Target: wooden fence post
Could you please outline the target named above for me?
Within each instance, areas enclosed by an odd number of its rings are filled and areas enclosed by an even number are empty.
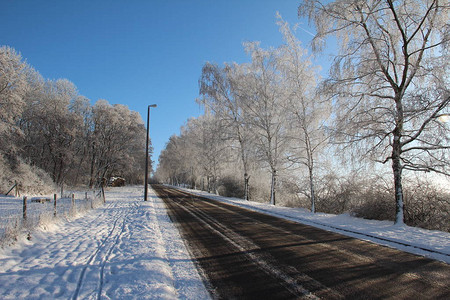
[[[74,194],[72,194],[72,212],[76,211],[75,210],[75,203]]]
[[[104,204],[106,202],[104,188],[102,184],[101,190],[103,201]]]
[[[23,219],[26,220],[27,218],[27,198],[25,195],[23,198]]]
[[[56,217],[57,213],[57,194],[54,194],[54,217]]]

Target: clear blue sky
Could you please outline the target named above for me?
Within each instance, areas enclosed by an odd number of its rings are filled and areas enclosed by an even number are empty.
[[[159,106],[151,111],[150,133],[155,151],[153,158],[155,161],[171,135],[176,134],[188,118],[200,115],[202,111],[194,101],[198,96],[198,82],[203,64],[208,61],[221,64],[225,62],[244,62],[249,60],[241,44],[246,41],[261,41],[263,47],[280,45],[282,40],[276,24],[276,11],[280,12],[283,18],[291,24],[300,23],[303,28],[311,31],[306,20],[297,18],[297,10],[300,0],[198,0],[187,1],[177,0],[122,0],[85,0],[79,1],[59,0],[1,0],[0,5],[0,45],[8,45],[20,52],[27,62],[48,79],[67,78],[77,86],[80,94],[86,96],[93,104],[99,99],[105,99],[112,104],[126,104],[131,110],[138,111],[146,123],[147,105],[155,103]],[[306,45],[312,37],[303,30],[297,30],[298,38]]]

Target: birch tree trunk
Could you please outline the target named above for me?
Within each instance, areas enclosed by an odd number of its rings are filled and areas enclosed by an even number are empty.
[[[403,107],[400,101],[396,101],[396,108],[397,112],[396,121],[396,126],[393,132],[392,155],[392,167],[394,178],[394,187],[396,207],[395,224],[404,224],[404,205],[403,200],[402,177],[402,173],[403,169],[401,161],[402,147],[402,142],[401,138],[403,134],[403,128],[404,118]]]
[[[311,208],[311,212],[314,213],[315,213],[315,190],[314,181],[313,168],[309,168],[309,173],[310,191]]]
[[[275,205],[276,205],[276,170],[272,170],[271,175],[271,185],[270,196],[271,194],[270,200],[270,204]]]

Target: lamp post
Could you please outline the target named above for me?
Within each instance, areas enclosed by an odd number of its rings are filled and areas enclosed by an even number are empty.
[[[144,201],[147,201],[148,195],[148,169],[149,161],[148,163],[149,157],[149,126],[150,112],[150,108],[153,107],[154,108],[158,106],[155,104],[151,104],[153,105],[148,105],[147,123],[147,127],[146,146],[146,150],[145,169],[145,173],[144,192]]]

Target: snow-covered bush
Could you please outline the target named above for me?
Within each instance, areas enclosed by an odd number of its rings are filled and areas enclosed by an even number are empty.
[[[450,224],[449,220],[450,212],[450,192],[440,189],[437,185],[432,182],[423,179],[419,179],[407,185],[405,191],[405,223],[411,226],[415,226],[428,229],[445,231],[450,232]]]
[[[346,177],[340,177],[339,180],[329,180],[327,185],[320,193],[321,197],[317,200],[317,211],[329,213],[340,214],[347,212],[356,217],[368,219],[395,221],[395,203],[391,201],[393,190],[380,176],[374,177],[367,176],[363,179],[359,179]],[[434,230],[450,231],[450,226],[448,221],[448,217],[450,213],[450,194],[431,181],[418,178],[410,177],[404,186],[405,202],[405,223],[410,226],[414,226]]]
[[[362,201],[358,206],[351,208],[351,214],[357,217],[366,219],[383,220],[389,220],[393,221],[395,216],[394,214],[395,210],[395,204],[391,200],[392,195],[388,193],[381,193],[375,189],[354,196],[360,197]]]
[[[244,188],[243,183],[236,178],[235,178],[231,176],[226,176],[226,177],[219,179],[218,188],[219,194],[223,196],[229,197],[242,198],[244,197]]]
[[[27,194],[45,194],[52,193],[56,188],[50,176],[44,171],[38,167],[29,165],[19,158],[14,160],[14,166],[2,155],[0,155],[0,193],[6,193],[17,181],[20,191]]]

